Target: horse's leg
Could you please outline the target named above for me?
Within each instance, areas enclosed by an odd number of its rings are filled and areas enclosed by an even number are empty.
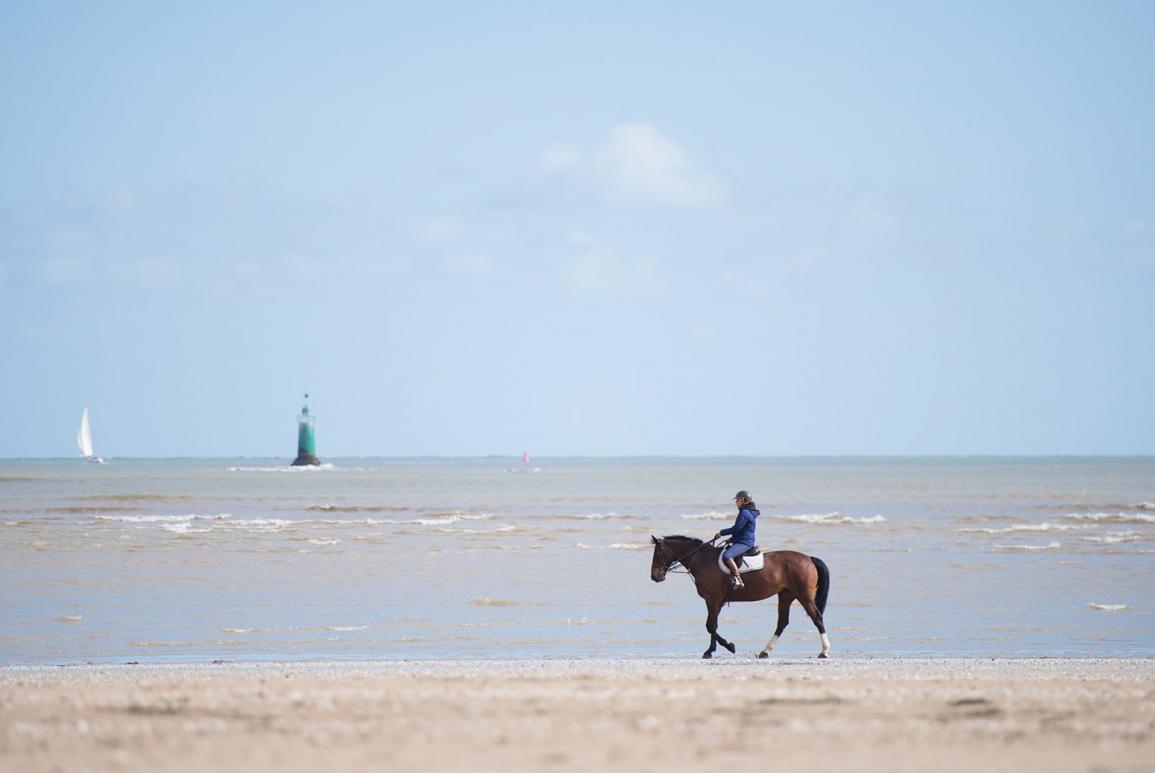
[[[818,609],[813,599],[799,599],[801,604],[819,631],[822,649],[818,656],[820,658],[827,658],[830,647],[829,640],[825,631],[824,623],[822,614]]]
[[[795,598],[793,594],[788,590],[783,589],[778,595],[778,618],[777,627],[773,636],[762,651],[758,655],[759,658],[768,658],[771,651],[787,626],[789,622],[789,610]]]
[[[732,653],[735,652],[735,646],[719,635],[717,631],[717,623],[721,604],[715,601],[707,600],[707,610],[708,614],[706,624],[706,628],[711,636],[709,648],[702,655],[703,659],[708,659],[713,657],[717,644],[721,644]]]
[[[710,642],[708,648],[702,655],[702,659],[711,659],[716,648],[717,640],[716,632],[717,628],[718,608],[712,601],[707,600],[707,613],[706,628],[710,636]]]
[[[720,644],[732,653],[736,653],[736,648],[735,644],[727,640],[720,635],[715,627],[715,637],[718,643]]]

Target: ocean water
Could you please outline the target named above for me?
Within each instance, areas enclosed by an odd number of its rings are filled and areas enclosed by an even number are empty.
[[[656,585],[649,579],[650,535],[685,534],[706,538],[731,521],[733,492],[748,488],[760,504],[759,539],[763,546],[798,550],[824,558],[833,574],[826,620],[835,656],[1155,656],[1155,458],[1063,458],[537,459],[337,459],[319,469],[287,468],[281,460],[112,460],[101,466],[70,460],[0,460],[0,664],[362,658],[697,657],[707,644],[703,604],[683,574]],[[733,604],[722,611],[720,630],[747,655],[760,649],[775,627],[776,603]],[[798,606],[775,655],[803,658],[818,651],[818,634]]]

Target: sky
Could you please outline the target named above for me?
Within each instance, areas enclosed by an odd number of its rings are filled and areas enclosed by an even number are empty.
[[[71,457],[82,408],[90,408],[96,452],[104,456],[294,456],[301,395],[309,392],[320,457],[443,455],[1155,454],[1155,5],[1148,3],[583,3],[560,9],[548,3],[5,3],[0,6],[0,457]]]

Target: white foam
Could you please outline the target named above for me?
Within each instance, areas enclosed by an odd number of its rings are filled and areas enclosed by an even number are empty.
[[[1039,524],[1018,524],[1002,528],[963,528],[956,530],[961,533],[974,533],[993,534],[1023,532],[1067,531],[1068,530],[1086,528],[1086,526],[1078,525],[1051,524],[1046,522]]]
[[[214,515],[198,514],[189,514],[185,515],[97,515],[93,516],[94,520],[111,521],[116,521],[128,523],[164,523],[187,522],[198,520],[217,521],[232,518],[231,514],[218,514]]]
[[[1075,513],[1067,514],[1060,517],[1068,520],[1089,521],[1100,523],[1121,523],[1144,524],[1155,524],[1155,515],[1148,515],[1136,513],[1107,513]]]
[[[341,540],[337,539],[310,539],[306,541],[310,544],[323,546],[340,544]]]
[[[724,520],[728,521],[734,519],[736,516],[732,514],[725,514],[712,511],[711,512],[698,514],[687,514],[680,516],[684,519],[691,520]]]
[[[491,607],[504,607],[521,605],[525,603],[520,601],[486,597],[469,600],[468,604],[472,606]]]
[[[1108,611],[1121,611],[1129,608],[1127,604],[1108,604],[1088,603],[1088,607],[1095,610]]]
[[[507,533],[516,530],[518,527],[512,524],[501,524],[489,529],[465,529],[437,528],[438,533],[465,535],[474,534],[486,534]]]
[[[613,543],[608,546],[611,549],[631,550],[638,551],[648,550],[651,545],[644,543]]]
[[[858,518],[849,516],[845,516],[838,512],[823,514],[805,514],[772,516],[776,521],[825,525],[869,525],[885,523],[887,519],[880,515]]]
[[[180,522],[160,525],[160,529],[169,532],[178,534],[205,533],[211,532],[212,528],[193,528],[191,522]]]
[[[268,518],[234,520],[222,525],[227,528],[235,530],[259,532],[279,531],[296,527],[300,522],[284,519]]]
[[[225,468],[230,472],[296,472],[337,470],[336,466],[330,463],[324,463],[320,465],[307,465],[295,466],[289,465],[283,466],[261,467],[253,467],[237,466]]]
[[[1144,539],[1144,535],[1137,532],[1110,532],[1102,536],[1089,536],[1083,537],[1083,541],[1105,544],[1117,544],[1138,541]]]
[[[231,628],[227,627],[220,629],[222,632],[236,634],[240,634],[249,633],[257,630],[253,628]]]
[[[1062,550],[1060,542],[1052,542],[1046,545],[1001,545],[997,544],[992,547],[992,551],[999,552],[1050,552]]]
[[[449,515],[432,518],[420,518],[409,520],[394,521],[394,523],[403,524],[434,526],[441,526],[468,520],[486,520],[491,519],[496,515],[492,513],[470,514],[458,513],[454,513]]]
[[[335,632],[345,632],[364,631],[370,628],[367,626],[326,626],[324,630]]]

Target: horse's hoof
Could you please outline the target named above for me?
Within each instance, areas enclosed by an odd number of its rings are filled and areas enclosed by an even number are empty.
[[[736,653],[736,646],[732,643],[723,643],[723,645],[726,649],[732,653]]]
[[[820,652],[817,657],[820,659],[827,659],[828,655],[824,652]]]
[[[713,653],[708,651],[702,655],[703,660],[704,659],[710,659],[713,657]]]
[[[757,654],[758,659],[768,659],[769,657],[769,653],[765,651],[762,651]]]

